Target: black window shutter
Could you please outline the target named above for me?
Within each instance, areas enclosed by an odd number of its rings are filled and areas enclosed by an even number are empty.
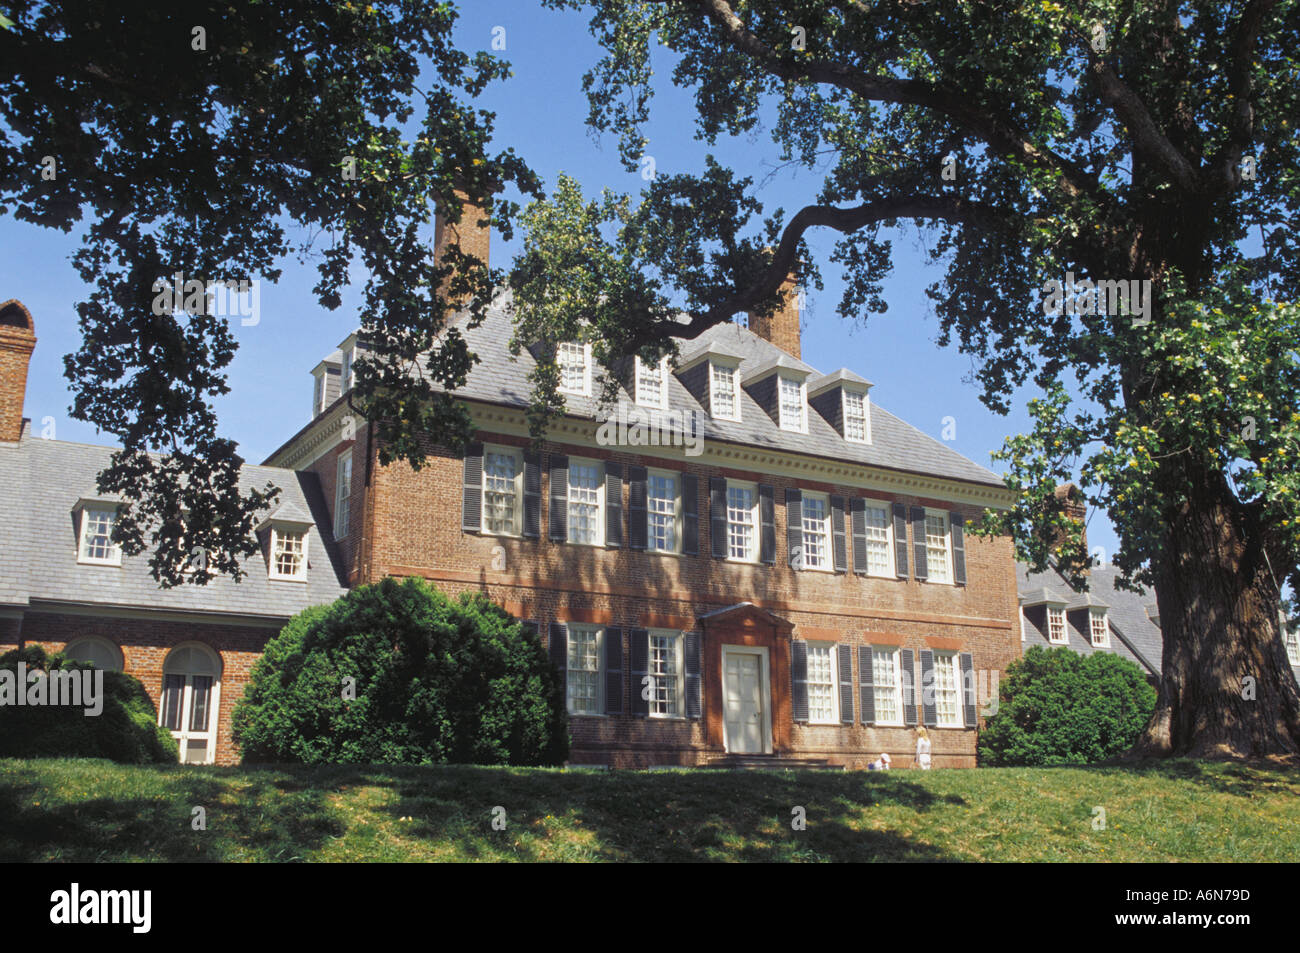
[[[917,722],[916,687],[913,649],[902,648],[900,652],[900,666],[902,674],[904,721],[907,726],[915,726]]]
[[[907,540],[907,518],[906,507],[902,504],[895,503],[893,507],[893,526],[895,550],[896,574],[897,578],[907,578],[909,573],[908,545]]]
[[[541,460],[539,454],[527,452],[524,455],[524,494],[523,525],[522,534],[525,538],[540,539],[541,487]]]
[[[623,629],[616,627],[606,627],[604,631],[605,701],[605,714],[621,714],[623,710]]]
[[[683,535],[682,548],[683,554],[695,556],[699,554],[699,527],[698,504],[699,482],[695,474],[683,473],[681,477],[681,487],[683,510]]]
[[[913,574],[914,578],[924,581],[928,578],[926,547],[925,511],[923,507],[911,507],[914,563]]]
[[[792,721],[806,723],[809,719],[809,710],[807,676],[807,645],[806,641],[794,640],[791,646],[792,713]]]
[[[966,585],[966,566],[964,546],[964,521],[961,513],[955,511],[950,513],[950,518],[954,580],[957,585]]]
[[[568,484],[568,463],[567,456],[551,455],[549,459],[549,539],[559,542],[567,542],[567,506]]]
[[[763,564],[774,565],[776,557],[774,511],[774,488],[769,485],[759,485],[760,545],[760,559]]]
[[[920,660],[922,676],[922,702],[923,724],[928,727],[934,727],[937,723],[937,709],[935,701],[934,666],[933,650],[926,649],[920,651]]]
[[[830,496],[830,502],[832,525],[832,533],[834,572],[843,574],[847,572],[847,561],[845,523],[845,499],[841,496]]]
[[[523,629],[533,637],[538,639],[540,645],[539,628],[539,624],[537,621],[529,620],[525,620],[520,623]]]
[[[631,704],[630,711],[633,715],[648,716],[649,710],[649,701],[647,697],[645,680],[649,672],[649,634],[647,628],[630,629],[630,673],[629,683]]]
[[[801,570],[803,566],[802,496],[800,490],[790,488],[785,490],[785,497],[787,512],[787,541],[789,565],[792,569]]]
[[[622,500],[623,470],[620,464],[606,461],[605,468],[606,547],[621,548],[623,544],[623,505]]]
[[[871,646],[859,646],[860,722],[864,725],[870,725],[874,723],[874,682],[873,651]]]
[[[633,550],[645,550],[647,546],[647,472],[645,467],[628,466],[628,534],[629,548]]]
[[[482,493],[483,443],[472,443],[467,447],[464,459],[463,476],[463,493],[462,526],[463,531],[477,533],[481,531],[482,519]]]
[[[721,477],[709,477],[711,552],[714,558],[724,558],[728,555],[727,524],[727,480]]]
[[[841,723],[851,725],[854,719],[853,679],[852,666],[852,648],[849,644],[840,643],[836,645],[839,688],[839,699],[841,718]]]
[[[964,722],[967,727],[977,727],[977,711],[976,684],[973,666],[973,658],[971,653],[960,653],[964,706]]]
[[[702,679],[701,640],[699,631],[685,632],[683,649],[684,653],[686,701],[686,713],[688,718],[697,719],[702,717]]]
[[[850,503],[853,560],[853,570],[855,574],[866,575],[868,571],[866,525],[866,501],[861,498],[851,498]]]
[[[559,674],[562,694],[567,707],[567,627],[562,623],[552,622],[549,627],[549,633],[548,650],[551,661]]]

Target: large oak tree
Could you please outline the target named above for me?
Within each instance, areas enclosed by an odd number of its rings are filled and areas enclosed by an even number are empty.
[[[535,227],[514,273],[522,342],[583,333],[610,353],[663,351],[669,334],[693,335],[742,311],[771,307],[783,279],[808,255],[804,234],[819,226],[841,232],[833,257],[847,277],[840,313],[856,318],[883,307],[880,287],[893,258],[887,229],[911,221],[936,231],[931,254],[945,271],[929,292],[941,321],[941,339],[974,357],[985,403],[1000,412],[1020,385],[1036,386],[1032,432],[1010,440],[1003,452],[1018,502],[1009,513],[987,518],[985,530],[1015,532],[1023,556],[1041,570],[1051,560],[1079,583],[1088,560],[1080,525],[1063,513],[1057,483],[1078,479],[1090,504],[1110,514],[1122,542],[1115,561],[1135,585],[1154,585],[1165,643],[1159,701],[1138,752],[1206,756],[1294,755],[1300,745],[1300,700],[1279,633],[1280,592],[1299,581],[1300,314],[1295,301],[1300,194],[1295,125],[1300,118],[1300,4],[1290,0],[1067,0],[877,0],[549,0],[550,6],[586,8],[604,53],[586,78],[593,126],[617,135],[628,169],[644,169],[656,63],[672,62],[671,81],[694,95],[697,132],[705,140],[767,128],[791,165],[826,171],[819,193],[793,214],[763,213],[751,181],[711,160],[698,173],[656,177],[638,201],[614,195],[587,202],[572,181],[526,215]],[[1045,307],[1045,283],[1071,273],[1094,281],[1151,281],[1150,313],[1131,314],[1116,299],[1101,310]],[[537,420],[554,412],[541,372]]]

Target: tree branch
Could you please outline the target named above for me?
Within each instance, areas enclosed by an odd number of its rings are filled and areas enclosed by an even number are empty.
[[[1234,110],[1227,140],[1221,154],[1210,160],[1206,174],[1209,185],[1226,191],[1236,188],[1240,181],[1239,168],[1245,148],[1249,145],[1254,133],[1254,109],[1251,97],[1254,86],[1252,74],[1255,49],[1264,21],[1276,5],[1276,0],[1250,0],[1241,17],[1232,46],[1232,58],[1229,88]]]

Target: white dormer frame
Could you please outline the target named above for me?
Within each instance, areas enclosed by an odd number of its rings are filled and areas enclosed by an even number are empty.
[[[659,361],[657,371],[659,378],[659,393],[657,401],[647,401],[641,391],[641,375],[648,368],[640,357],[636,356],[634,360],[633,379],[634,402],[639,406],[655,409],[667,410],[669,408],[668,389],[669,370],[667,355]]]
[[[1088,612],[1089,624],[1089,641],[1092,646],[1098,648],[1111,648],[1111,642],[1107,608],[1089,608]],[[1101,636],[1101,641],[1097,641],[1099,631]]]
[[[741,396],[742,390],[739,366],[739,362],[716,357],[708,360],[708,390],[710,415],[716,419],[739,422],[741,418]],[[733,413],[729,415],[719,412],[715,374],[721,377],[729,377],[731,382]]]
[[[871,425],[870,398],[866,388],[846,387],[841,387],[841,411],[843,423],[843,430],[846,441],[869,445],[872,441]],[[860,439],[849,435],[849,400],[850,396],[862,398],[864,438]]]
[[[560,393],[571,394],[578,396],[590,396],[592,391],[592,351],[590,342],[562,342],[557,345],[555,358],[557,367],[560,372],[560,379],[558,389]],[[564,386],[563,366],[560,359],[561,350],[567,347],[580,346],[582,350],[583,372],[582,390],[575,390]]]
[[[82,498],[76,503],[73,510],[77,525],[76,555],[78,563],[83,565],[120,566],[122,562],[122,551],[120,545],[111,541],[111,534],[116,522],[120,505],[118,501],[96,498]],[[101,524],[101,517],[107,515],[110,542],[107,555],[103,557],[87,554],[87,531],[92,519],[92,514],[97,526]]]
[[[346,393],[351,390],[353,382],[354,373],[353,369],[354,359],[354,348],[348,347],[342,350],[342,354],[340,383],[341,393]]]
[[[268,571],[268,579],[280,581],[307,582],[310,553],[311,523],[305,523],[272,519],[270,525]],[[301,556],[296,573],[281,573],[278,568],[278,547],[280,542],[293,537],[301,537]]]
[[[806,379],[783,372],[778,372],[776,385],[777,389],[776,401],[780,428],[792,432],[807,433],[807,412]],[[783,392],[787,383],[798,387],[799,413],[798,420],[794,422],[788,421]]]

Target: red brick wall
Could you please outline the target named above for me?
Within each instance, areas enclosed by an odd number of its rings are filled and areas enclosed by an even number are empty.
[[[5,309],[6,321],[23,322],[26,327],[0,322],[0,441],[14,442],[20,439],[22,430],[24,399],[29,364],[36,340],[31,324],[31,317],[22,305],[9,301],[0,307]]]

